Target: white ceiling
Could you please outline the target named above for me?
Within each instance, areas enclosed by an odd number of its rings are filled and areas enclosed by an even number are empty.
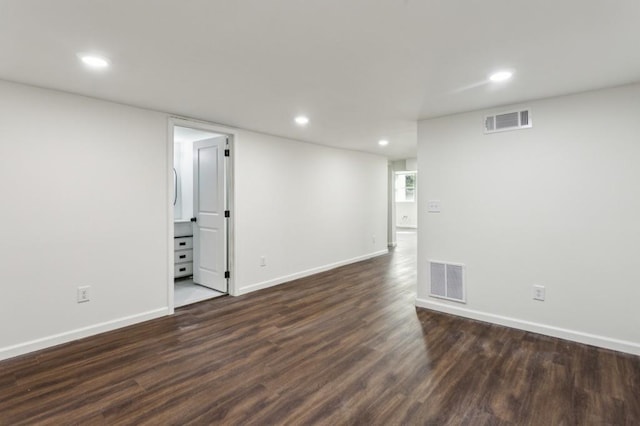
[[[321,0],[1,0],[0,5],[0,78],[47,87],[312,142],[378,153],[394,158],[415,156],[417,119],[640,81],[640,0]],[[106,72],[89,72],[77,59],[78,52],[97,52],[106,55],[113,65]],[[487,75],[500,68],[516,69],[514,80],[502,85],[486,84]],[[294,125],[293,117],[304,113],[312,120],[305,129]],[[378,147],[378,139],[389,139],[388,147]]]

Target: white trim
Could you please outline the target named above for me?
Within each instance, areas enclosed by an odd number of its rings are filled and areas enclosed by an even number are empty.
[[[170,314],[169,306],[153,310],[108,321],[45,337],[3,348],[0,348],[0,360],[6,359],[69,342],[135,324],[165,316]]]
[[[607,337],[528,321],[474,310],[458,306],[454,306],[441,302],[417,298],[416,301],[416,306],[450,314],[518,329],[590,345],[636,355],[640,355],[640,343],[631,342]]]
[[[285,276],[246,286],[238,289],[238,295],[246,294],[255,291],[271,287],[297,279],[302,278],[322,272],[375,257],[386,254],[388,253],[388,249],[386,249],[353,258],[333,263],[310,269]]]
[[[388,162],[387,167],[387,231],[388,247],[394,247],[397,245],[396,227],[395,223],[396,221],[395,187],[395,176],[392,162]]]
[[[168,205],[167,226],[167,300],[169,312],[167,313],[170,315],[174,314],[174,238],[175,234],[174,213],[174,209],[172,203],[174,187],[173,181],[174,161],[174,123],[170,117],[167,123],[167,157],[166,161],[167,175],[167,192],[166,205]]]

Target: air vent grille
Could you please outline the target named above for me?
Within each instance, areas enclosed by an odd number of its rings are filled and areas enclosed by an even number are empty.
[[[518,112],[512,112],[514,113],[499,114],[495,116],[496,120],[496,129],[501,129],[517,127],[519,124],[519,116]]]
[[[528,128],[532,128],[531,116],[529,108],[524,110],[508,112],[487,116],[485,117],[484,126],[484,133],[491,133],[510,130],[514,130]]]
[[[487,131],[491,131],[495,130],[495,116],[487,116],[485,120],[485,128]]]
[[[465,303],[466,303],[464,276],[464,265],[433,261],[430,261],[430,295],[434,297]]]

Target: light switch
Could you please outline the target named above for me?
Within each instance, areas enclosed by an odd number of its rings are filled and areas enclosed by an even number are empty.
[[[440,200],[429,200],[428,203],[428,212],[431,213],[440,213],[441,211],[441,204]]]

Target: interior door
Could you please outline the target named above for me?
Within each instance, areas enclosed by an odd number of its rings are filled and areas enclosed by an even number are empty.
[[[226,228],[225,211],[226,207],[225,174],[225,161],[224,151],[226,147],[226,137],[222,136],[195,142],[193,146],[194,162],[194,212],[195,220],[193,232],[194,240],[194,261],[193,279],[195,283],[223,292],[227,293],[227,281],[225,277],[226,263]]]

